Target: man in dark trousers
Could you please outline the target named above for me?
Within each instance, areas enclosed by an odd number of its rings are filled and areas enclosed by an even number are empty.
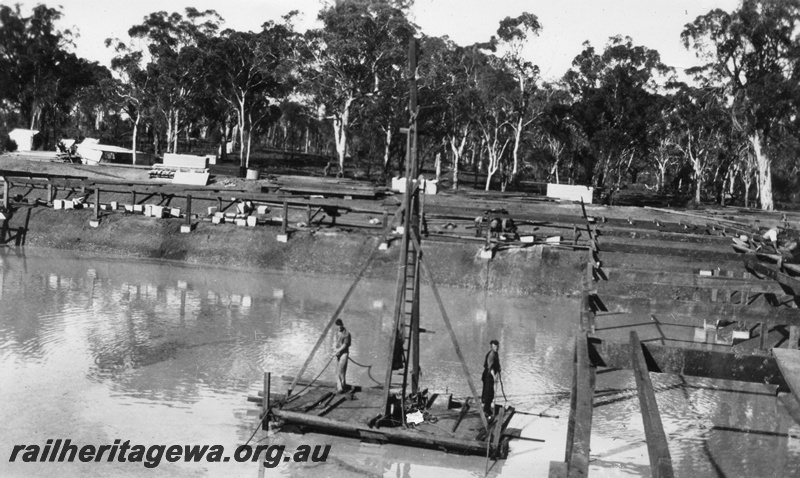
[[[333,354],[337,361],[337,383],[336,385],[337,393],[343,393],[347,391],[346,377],[347,367],[349,356],[349,348],[351,344],[351,335],[344,326],[342,319],[337,319],[334,324],[338,327],[335,335],[334,342],[334,350]]]
[[[485,414],[490,418],[493,414],[493,409],[492,402],[494,401],[496,380],[499,380],[499,376],[501,369],[498,352],[499,348],[499,342],[494,339],[490,341],[490,351],[486,354],[482,378],[483,387],[481,397]]]

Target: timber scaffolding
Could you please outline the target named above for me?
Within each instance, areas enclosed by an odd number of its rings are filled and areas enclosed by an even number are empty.
[[[800,424],[800,309],[800,277],[800,266],[792,267],[792,262],[797,262],[796,244],[773,249],[777,256],[763,252],[762,229],[732,219],[706,216],[707,228],[733,238],[733,250],[743,256],[731,261],[730,253],[708,250],[712,260],[701,263],[675,255],[669,271],[655,271],[616,252],[606,253],[598,238],[604,231],[595,227],[596,218],[588,217],[584,208],[590,245],[585,271],[574,357],[574,368],[564,461],[551,461],[549,477],[579,477],[589,475],[590,448],[597,369],[629,369],[634,373],[652,477],[675,477],[669,449],[669,440],[663,428],[650,373],[663,373],[752,383],[761,388],[761,393],[776,396],[796,422]],[[780,221],[767,221],[766,227],[779,229],[797,241],[798,232],[783,213]],[[688,341],[669,336],[669,329],[688,328],[695,330],[694,339]],[[603,327],[603,318],[609,316],[629,316],[631,323]],[[654,288],[669,288],[676,297],[666,300],[653,294]],[[657,210],[670,214],[700,217],[697,213]],[[620,340],[619,332],[629,332],[629,341]],[[751,247],[747,249],[741,247],[744,239]],[[642,331],[651,338],[639,339]],[[720,259],[718,267],[713,267],[714,259]],[[658,262],[650,257],[651,264]]]

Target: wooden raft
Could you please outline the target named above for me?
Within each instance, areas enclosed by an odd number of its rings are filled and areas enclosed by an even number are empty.
[[[465,408],[463,403],[453,402],[450,395],[432,394],[428,406],[428,415],[422,423],[404,428],[400,426],[377,426],[375,420],[384,407],[381,387],[366,388],[354,386],[344,394],[337,394],[332,383],[316,382],[304,390],[300,397],[280,406],[277,402],[286,397],[273,396],[270,401],[277,404],[271,410],[272,416],[284,425],[297,425],[304,431],[318,432],[361,439],[365,441],[437,449],[449,452],[486,456],[488,450],[491,455],[500,458],[506,458],[508,451],[508,440],[513,437],[507,431],[507,426],[514,413],[514,407],[506,407],[501,424],[490,422],[491,434],[486,434],[476,405],[471,403]]]

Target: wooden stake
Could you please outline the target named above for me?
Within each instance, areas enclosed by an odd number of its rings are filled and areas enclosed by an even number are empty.
[[[288,219],[288,202],[284,200],[283,204],[283,208],[282,221],[280,233],[284,235],[287,233]]]
[[[192,222],[192,197],[191,195],[187,195],[186,200],[186,225],[191,226]]]
[[[96,187],[95,191],[94,212],[94,220],[99,220],[100,200],[100,188]]]
[[[265,418],[262,422],[262,429],[266,431],[269,427],[269,418],[265,416],[269,413],[270,409],[270,389],[271,373],[265,371],[264,376],[264,383],[263,387],[264,391],[263,405],[263,411]]]

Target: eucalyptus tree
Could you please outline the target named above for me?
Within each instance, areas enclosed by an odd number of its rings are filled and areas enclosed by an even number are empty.
[[[460,166],[468,144],[474,135],[479,99],[477,90],[479,66],[486,63],[486,55],[476,47],[461,47],[446,37],[423,37],[422,42],[422,55],[419,64],[421,83],[420,96],[421,112],[425,122],[423,127],[425,131],[433,130],[442,136],[436,140],[442,141],[450,151],[453,189],[458,189]]]
[[[58,30],[57,23],[62,17],[61,9],[48,7],[40,4],[32,8],[30,14],[23,14],[20,5],[13,6],[0,5],[0,111],[20,117],[27,128],[43,130],[46,144],[52,144],[49,136],[57,137],[59,128],[70,122],[69,114],[80,98],[89,99],[88,89],[95,87],[100,80],[109,74],[106,68],[81,58],[68,51],[73,35],[70,30]]]
[[[701,59],[706,60],[704,65],[690,71],[705,81],[724,87],[725,101],[731,105],[734,124],[748,137],[758,166],[761,209],[770,210],[774,208],[771,173],[773,144],[777,138],[776,131],[781,123],[791,119],[796,115],[800,69],[800,51],[798,47],[798,33],[800,26],[800,0],[777,1],[743,0],[739,8],[729,13],[718,8],[698,17],[684,28],[682,38],[686,47],[695,49]]]
[[[720,102],[720,98],[713,90],[683,86],[672,99],[674,107],[669,117],[672,143],[691,164],[694,178],[694,199],[697,203],[701,202],[705,175],[707,171],[718,156],[723,146],[724,138],[730,134],[730,130],[726,127],[729,123],[725,120],[729,118],[725,105]]]
[[[486,153],[487,162],[485,190],[489,191],[493,175],[501,171],[501,190],[505,190],[511,178],[507,173],[507,150],[514,137],[510,122],[512,115],[507,107],[510,97],[515,96],[516,80],[505,68],[496,68],[493,61],[485,61],[479,68],[476,77],[477,100],[475,120],[476,129]]]
[[[568,180],[570,184],[576,179],[574,164],[579,151],[587,145],[587,139],[581,126],[572,114],[572,102],[573,98],[566,89],[558,85],[545,84],[542,88],[538,88],[532,99],[542,112],[535,124],[535,128],[527,134],[533,139],[534,146],[551,158],[552,164],[543,165],[547,170],[547,181],[561,182],[560,170],[564,168],[567,160],[566,169],[568,173]]]
[[[372,101],[385,85],[394,83],[387,79],[406,70],[408,41],[414,32],[414,27],[405,16],[406,3],[389,0],[343,0],[333,3],[320,11],[318,18],[322,24],[321,28],[307,31],[298,49],[299,57],[298,72],[302,82],[301,92],[317,109],[319,118],[331,120],[339,165],[339,174],[343,174],[348,142],[348,133],[354,121],[358,119],[365,104]]]
[[[103,82],[103,88],[108,99],[126,114],[132,124],[132,135],[131,148],[133,152],[133,164],[137,164],[138,134],[140,122],[149,116],[151,107],[149,103],[148,88],[151,79],[146,68],[142,68],[142,51],[129,51],[127,45],[118,42],[116,49],[117,55],[112,59],[111,66],[117,78],[110,78]],[[108,39],[106,43],[107,48],[112,46],[112,40]]]
[[[294,36],[295,36],[288,16],[285,23],[277,24],[271,21],[264,23],[260,32],[240,32],[228,29],[222,32],[219,37],[207,39],[204,44],[208,53],[206,82],[216,96],[224,100],[236,114],[240,143],[239,158],[241,168],[249,165],[253,132],[264,127],[276,118],[278,104],[291,90],[293,83],[290,74],[290,62]]]
[[[613,180],[612,186],[618,187],[624,175],[635,170],[634,161],[643,161],[652,146],[648,128],[660,115],[659,81],[667,81],[672,70],[661,62],[658,52],[643,46],[634,46],[630,38],[617,36],[610,39],[602,54],[597,54],[591,44],[584,42],[584,49],[573,61],[573,67],[566,73],[564,80],[576,100],[572,109],[573,116],[581,125],[592,148],[595,159],[593,184],[601,186],[608,185],[609,179]]]
[[[205,88],[203,79],[207,71],[206,51],[199,46],[217,34],[222,18],[213,10],[200,11],[191,7],[185,9],[185,16],[176,12],[169,14],[163,11],[152,13],[144,18],[141,24],[132,26],[128,31],[130,40],[127,45],[117,40],[117,49],[127,55],[137,51],[141,52],[141,68],[146,70],[150,80],[147,85],[149,100],[162,117],[166,128],[167,152],[177,152],[178,134],[181,128],[186,126],[189,114],[192,110],[193,103]]]
[[[531,97],[537,89],[536,81],[539,75],[539,68],[524,58],[524,50],[530,38],[538,35],[542,28],[536,15],[525,12],[516,17],[507,17],[501,21],[497,33],[499,40],[499,48],[503,51],[502,62],[516,80],[516,93],[505,98],[509,102],[507,122],[513,132],[513,138],[512,153],[513,163],[510,175],[512,180],[517,176],[520,165],[520,149],[524,133],[532,123],[534,123],[542,112],[542,108],[533,108],[539,103],[531,102]]]

